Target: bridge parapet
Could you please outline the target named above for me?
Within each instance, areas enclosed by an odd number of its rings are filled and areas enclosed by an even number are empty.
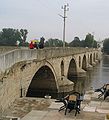
[[[16,48],[16,46],[0,46],[0,54],[2,54],[12,50],[15,50]]]
[[[50,48],[38,50],[37,55],[37,59],[40,60],[51,58],[56,57],[68,56],[69,55],[79,54],[87,52],[90,52],[98,49],[93,49],[83,48],[77,47],[79,48],[75,47],[75,48],[66,47],[64,48]]]
[[[63,48],[53,48],[37,49],[39,50],[35,49],[18,49],[10,51],[6,53],[0,55],[0,71],[4,72],[7,69],[16,63],[21,61],[30,60],[36,59],[39,60],[48,59],[56,57],[68,56],[69,55],[78,54],[86,52],[90,52],[94,50],[95,49],[79,48],[70,48],[67,47]],[[96,48],[95,50],[97,50]]]

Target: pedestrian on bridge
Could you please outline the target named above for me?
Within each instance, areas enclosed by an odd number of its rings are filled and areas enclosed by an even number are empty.
[[[32,41],[31,42],[29,45],[29,48],[32,49],[34,49],[34,45]]]
[[[39,48],[42,49],[44,48],[44,43],[45,39],[46,38],[42,37],[41,36],[39,44]]]

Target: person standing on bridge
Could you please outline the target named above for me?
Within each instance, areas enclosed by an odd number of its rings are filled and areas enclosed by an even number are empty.
[[[39,47],[40,49],[44,48],[44,44],[45,38],[43,37],[40,38]]]
[[[39,40],[36,39],[34,43],[34,48],[38,49],[39,47]]]
[[[29,48],[32,49],[34,49],[34,45],[32,41],[31,42],[29,45]]]

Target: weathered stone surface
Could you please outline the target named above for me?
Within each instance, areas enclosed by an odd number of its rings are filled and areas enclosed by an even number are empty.
[[[34,83],[32,87],[35,88],[36,84],[38,88],[44,91],[45,89],[49,91],[58,93],[64,90],[68,92],[72,90],[73,90],[73,82],[72,82],[68,80],[64,80],[64,85],[62,89],[62,83],[60,82],[63,75],[66,78],[68,78],[68,73],[73,76],[73,74],[78,75],[83,72],[85,73],[82,66],[82,62],[84,61],[84,69],[88,70],[87,69],[88,65],[90,64],[88,61],[88,56],[90,56],[93,63],[94,54],[97,54],[98,57],[95,59],[100,59],[101,55],[99,50],[97,49],[69,48],[52,48],[54,49],[49,48],[49,49],[38,50],[20,49],[14,50],[10,52],[3,54],[5,55],[0,56],[0,71],[5,71],[2,73],[2,77],[0,74],[0,81],[2,81],[0,85],[0,108],[5,109],[13,103],[13,101],[21,96],[26,96],[30,85],[33,81],[34,76],[42,67],[47,66],[50,72],[49,76],[53,76],[48,80],[48,77],[40,82],[42,75],[38,74],[37,80],[35,81],[34,79]],[[63,70],[61,65],[62,61],[64,65]]]

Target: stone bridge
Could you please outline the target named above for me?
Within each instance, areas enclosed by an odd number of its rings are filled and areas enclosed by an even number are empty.
[[[47,49],[42,49],[38,50],[34,49],[33,50],[27,49],[17,49],[0,55],[0,105],[2,109],[4,109],[13,102],[16,98],[26,96],[29,97],[43,96],[47,94],[57,97],[56,96],[64,91],[65,93],[70,92],[73,90],[74,84],[72,81],[74,77],[82,77],[86,75],[86,71],[90,69],[94,66],[96,65],[96,63],[100,61],[101,57],[101,53],[100,49],[77,48],[76,48],[45,48]]]

